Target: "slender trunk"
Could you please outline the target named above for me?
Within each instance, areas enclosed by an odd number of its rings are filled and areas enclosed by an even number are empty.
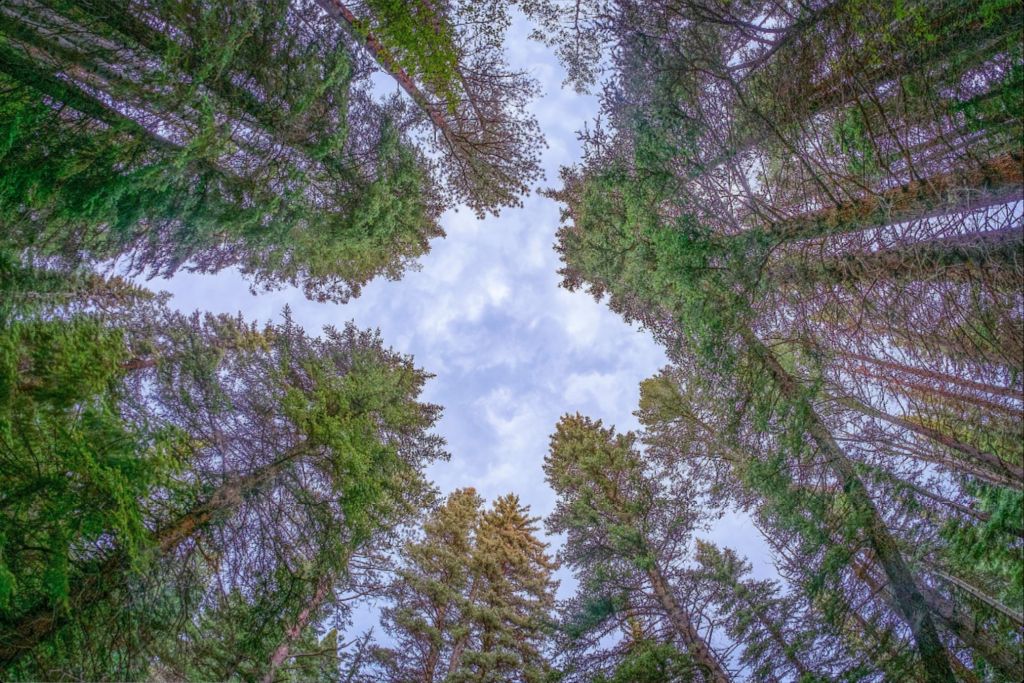
[[[302,632],[308,625],[328,594],[331,586],[331,581],[327,575],[323,574],[318,578],[315,591],[307,605],[300,611],[291,625],[286,629],[283,640],[273,652],[270,658],[268,670],[262,679],[262,683],[273,683],[276,671],[290,655],[290,645],[299,638]]]
[[[1007,680],[1021,680],[1024,676],[1024,662],[1018,650],[1007,648],[983,630],[972,616],[964,613],[955,605],[933,590],[925,588],[923,592],[926,600],[942,626],[968,647],[979,655],[991,666],[1005,676]]]
[[[830,207],[771,224],[763,229],[768,236],[783,241],[812,238],[835,233],[851,232],[960,212],[975,211],[1020,200],[1024,195],[1024,157],[1019,151],[1004,154],[976,165],[972,168],[952,171],[867,196],[855,201]]]
[[[991,385],[932,370],[914,367],[905,364],[847,351],[838,351],[837,355],[846,358],[868,363],[888,370],[911,375],[944,384],[953,384],[964,388],[1024,401],[1024,392],[1014,388]]]
[[[779,362],[772,351],[750,330],[744,329],[740,334],[754,357],[759,361],[786,399],[806,405],[809,423],[809,435],[820,450],[826,465],[838,478],[850,503],[866,521],[863,531],[870,547],[878,558],[893,589],[899,613],[909,626],[921,658],[927,680],[931,683],[953,683],[955,679],[950,667],[949,656],[939,636],[931,615],[913,575],[902,555],[896,541],[885,524],[853,466],[816,411],[806,404],[807,400],[794,378]]]
[[[870,284],[887,280],[951,280],[972,282],[997,269],[1020,274],[1024,263],[1024,231],[1014,225],[990,232],[951,236],[878,251],[853,253],[817,261],[798,255],[770,269],[768,277],[781,284],[792,284],[800,286]]]
[[[94,99],[69,82],[61,80],[44,70],[37,67],[35,63],[5,45],[0,45],[0,70],[17,80],[24,85],[67,105],[118,130],[122,130],[142,138],[159,149],[177,151],[180,147]]]
[[[145,54],[140,55],[141,59],[160,60],[168,50],[179,52],[183,71],[182,78],[190,78],[189,74],[200,72],[205,68],[193,50],[181,50],[181,46],[166,35],[154,29],[134,15],[131,2],[121,0],[114,2],[97,2],[93,0],[74,0],[76,5],[94,21],[104,23],[138,45]],[[263,102],[251,92],[225,77],[203,79],[203,86],[209,93],[217,96],[224,105],[221,110],[241,111],[233,117],[245,127],[259,130],[278,145],[301,157],[304,165],[315,166],[320,153],[313,144],[293,139],[283,142],[279,133],[282,121],[282,110]],[[167,98],[164,94],[157,91],[142,89],[140,85],[112,71],[106,66],[93,60],[88,68],[95,70],[102,76],[115,78],[146,98]],[[231,140],[240,147],[248,149],[256,156],[268,152],[256,143],[233,136]],[[181,103],[170,101],[171,108],[179,108]],[[192,111],[193,118],[200,116]],[[79,59],[87,58],[83,54]]]
[[[802,679],[804,675],[811,673],[787,642],[778,622],[766,616],[762,605],[751,600],[748,588],[742,583],[738,581],[731,581],[727,587],[737,598],[743,602],[757,621],[775,643],[785,658],[798,674],[798,678]]]
[[[981,450],[969,444],[964,443],[938,430],[901,417],[891,415],[852,398],[838,398],[839,403],[853,410],[927,438],[939,444],[968,457],[974,462],[984,465],[1003,477],[1008,477],[1010,481],[1017,482],[1017,487],[1024,486],[1024,468],[1005,461],[996,455]]]
[[[885,444],[887,448],[892,450],[893,455],[913,458],[921,461],[938,465],[944,468],[995,486],[1012,488],[1021,486],[1019,480],[994,473],[987,468],[940,451],[930,451],[910,443],[899,443],[891,439],[887,439],[879,442]]]
[[[969,404],[984,409],[1005,414],[1019,419],[1024,417],[1024,409],[1009,406],[971,394],[954,392],[939,386],[911,381],[862,366],[851,368],[851,372],[887,383],[891,388],[909,396],[913,395],[930,396],[949,401]]]
[[[657,600],[665,611],[673,627],[699,667],[704,670],[709,680],[718,683],[729,683],[731,680],[706,642],[697,631],[686,613],[677,603],[657,564],[646,570]]]
[[[956,511],[981,523],[988,523],[991,519],[991,514],[976,509],[932,492],[923,487],[903,479],[895,479],[898,486],[909,489],[916,494],[927,498],[941,505]],[[998,528],[1005,533],[1019,537],[1024,539],[1024,527],[1017,527],[999,524]]]
[[[166,555],[212,520],[215,515],[240,504],[244,497],[268,482],[290,463],[305,452],[305,447],[301,446],[292,449],[276,461],[247,476],[233,478],[216,489],[208,500],[153,534],[151,541],[160,556]],[[38,646],[65,622],[67,614],[53,608],[43,608],[20,619],[13,630],[13,636],[0,645],[0,666],[12,663]],[[120,550],[115,550],[112,556],[95,571],[83,579],[68,598],[70,610],[81,610],[109,596],[119,585],[119,579],[125,570],[126,558]]]
[[[1024,629],[1024,613],[1007,606],[997,599],[958,577],[954,576],[939,568],[932,565],[930,570],[944,581],[962,590],[981,602],[1014,622],[1018,629]]]
[[[935,17],[932,22],[932,30],[939,36],[954,35],[956,41],[952,46],[946,39],[930,42],[923,53],[918,44],[912,55],[913,63],[890,59],[874,68],[856,71],[856,83],[851,82],[851,71],[834,73],[814,84],[810,90],[803,88],[789,89],[781,93],[772,81],[781,75],[766,69],[776,62],[784,62],[785,55],[776,54],[770,62],[760,58],[740,79],[748,91],[758,89],[775,93],[773,117],[780,125],[791,126],[849,105],[862,95],[874,92],[887,83],[898,82],[911,68],[918,74],[924,69],[935,68],[940,71],[951,56],[963,54],[962,46],[982,44],[982,48],[966,62],[960,57],[961,72],[971,64],[979,64],[997,54],[1007,38],[1012,41],[1018,33],[1020,9],[1015,8],[991,26],[979,24],[959,33],[949,33],[947,16]],[[752,133],[746,128],[742,137],[725,146],[701,165],[700,172],[716,167],[748,152],[763,142],[764,132],[756,127]],[[820,21],[836,11],[842,16],[846,3],[838,2],[816,13],[812,21],[803,21],[804,30],[813,29]],[[812,79],[794,79],[783,67],[787,87],[794,82],[812,84]],[[806,62],[807,55],[797,55],[799,61]],[[730,72],[738,67],[729,66]]]

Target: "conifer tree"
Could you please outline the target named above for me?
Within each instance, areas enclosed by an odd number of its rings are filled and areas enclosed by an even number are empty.
[[[456,490],[424,523],[423,537],[404,546],[396,578],[387,593],[391,604],[383,611],[385,626],[397,645],[377,648],[371,678],[398,681],[544,681],[551,668],[546,653],[555,585],[550,573],[556,568],[545,552],[545,545],[535,537],[536,522],[513,494],[497,499],[488,510],[482,510],[482,499],[471,489]]]
[[[536,121],[525,108],[537,91],[536,83],[524,72],[511,70],[505,60],[504,37],[512,22],[511,3],[492,0],[457,0],[453,2],[373,0],[316,0],[326,12],[337,20],[409,97],[430,127],[441,159],[441,183],[455,201],[466,202],[481,218],[485,212],[520,203],[520,196],[530,191],[529,183],[540,177],[538,149],[543,139]]]
[[[7,679],[62,676],[133,678],[145,671],[158,638],[172,640],[190,615],[201,614],[221,596],[262,604],[255,596],[266,595],[262,615],[275,625],[262,642],[273,645],[257,664],[269,673],[288,661],[290,648],[333,607],[337,594],[352,581],[349,563],[353,553],[372,541],[381,545],[416,508],[429,488],[418,473],[425,462],[440,455],[441,440],[426,433],[439,411],[415,400],[425,378],[408,359],[383,349],[377,336],[350,327],[313,340],[288,320],[260,331],[227,317],[180,316],[157,306],[146,314],[136,311],[91,323],[112,340],[116,371],[113,389],[129,435],[145,426],[169,434],[181,472],[119,485],[115,507],[103,502],[104,489],[120,482],[102,470],[123,460],[122,477],[151,467],[144,448],[160,448],[160,441],[112,435],[111,465],[91,455],[95,464],[68,479],[67,493],[58,487],[28,489],[12,479],[10,491],[25,489],[25,496],[10,502],[34,513],[75,504],[75,496],[90,495],[92,507],[82,529],[39,526],[39,532],[75,544],[72,551],[51,540],[49,555],[4,553],[18,562],[14,576],[28,569],[27,559],[55,567],[44,589],[26,584],[0,621],[0,656]],[[22,392],[51,391],[46,374],[21,378]],[[103,375],[104,365],[68,361],[68,370]],[[103,520],[106,509],[117,512],[116,523]],[[48,324],[61,328],[72,324],[58,318]],[[62,372],[59,364],[46,364],[47,372]],[[15,367],[33,369],[18,358]],[[21,515],[11,518],[23,531]],[[96,422],[86,414],[85,427]]]
[[[539,129],[524,108],[536,91],[531,79],[504,66],[503,41],[511,19],[503,3],[367,2],[353,10],[337,0],[209,3],[201,0],[77,0],[71,3],[41,0],[12,5],[0,17],[0,85],[5,93],[0,126],[5,177],[0,192],[1,242],[35,256],[58,257],[72,264],[120,258],[135,273],[168,276],[183,268],[209,273],[236,266],[260,289],[300,285],[311,299],[345,301],[375,276],[398,278],[442,231],[437,222],[442,209],[466,201],[479,213],[517,203],[538,175]],[[394,76],[436,132],[411,131],[416,118],[400,99],[376,100],[367,83],[375,67]]]
[[[692,611],[693,599],[683,599],[690,585],[682,563],[689,541],[689,535],[697,521],[697,513],[682,502],[692,490],[666,488],[660,476],[646,465],[635,445],[635,434],[618,435],[612,430],[579,415],[563,417],[557,426],[545,464],[547,479],[559,497],[557,507],[546,523],[552,532],[568,534],[562,560],[577,570],[582,592],[611,602],[624,601],[647,625],[647,630],[658,642],[673,645],[692,659],[702,681],[732,681],[726,662],[712,647],[705,635],[714,623],[712,614]]]
[[[806,542],[804,561],[814,558],[848,605],[877,594],[856,575],[856,557],[870,554],[887,587],[887,605],[873,600],[881,632],[911,633],[925,680],[949,681],[979,654],[1012,679],[1016,669],[960,626],[934,597],[935,587],[953,603],[1000,602],[965,575],[942,576],[953,548],[939,537],[943,516],[927,518],[893,503],[876,472],[912,480],[910,461],[966,487],[986,485],[1019,490],[1021,452],[1001,438],[1020,426],[1021,286],[1019,211],[1021,116],[998,102],[1020,86],[1019,9],[996,3],[914,3],[898,9],[888,3],[814,3],[797,7],[696,1],[681,3],[587,3],[579,23],[610,46],[603,115],[612,127],[588,133],[585,164],[563,172],[564,223],[559,236],[565,286],[609,295],[612,308],[651,327],[686,373],[718,395],[712,427],[729,438],[716,454],[744,465],[736,475],[747,496],[762,504],[773,534],[796,534]],[[898,379],[870,370],[886,363],[909,369]],[[972,102],[992,104],[991,116],[975,117]],[[812,589],[821,573],[810,570],[799,579]],[[1015,540],[1002,539],[1007,553],[1020,554]],[[989,638],[1006,627],[988,621]]]

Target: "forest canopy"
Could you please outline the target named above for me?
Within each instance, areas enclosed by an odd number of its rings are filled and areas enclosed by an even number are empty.
[[[1013,0],[224,0],[18,0],[0,5],[0,672],[2,680],[696,683],[740,681],[994,683],[1024,679],[1024,6]],[[401,279],[443,234],[442,215],[462,207],[482,221],[519,206],[542,177],[543,134],[534,112],[540,86],[509,57],[513,27],[529,23],[536,48],[550,50],[565,68],[567,88],[597,96],[599,116],[579,124],[583,154],[541,193],[562,211],[554,236],[562,288],[589,294],[659,343],[669,364],[640,383],[633,430],[570,410],[553,426],[537,481],[552,491],[552,511],[540,517],[514,491],[486,500],[473,480],[443,492],[426,469],[449,458],[423,368],[354,322],[305,330],[287,308],[269,323],[237,315],[182,312],[142,279],[238,269],[255,292],[292,287],[313,301],[345,304],[376,278]],[[725,515],[739,515],[755,528],[768,556],[710,539],[707,531]],[[360,610],[373,612],[373,630],[354,628]]]

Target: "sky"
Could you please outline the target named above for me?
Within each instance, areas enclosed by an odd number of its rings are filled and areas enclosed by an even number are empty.
[[[247,282],[234,270],[212,275],[180,273],[168,280],[154,279],[147,286],[173,294],[171,305],[180,309],[243,314],[248,320],[278,319],[285,305],[309,333],[316,334],[326,325],[340,326],[350,319],[362,328],[379,328],[386,344],[415,358],[416,364],[436,376],[429,381],[422,399],[445,407],[436,431],[447,440],[451,460],[432,465],[427,472],[442,492],[472,486],[488,501],[512,491],[537,515],[544,516],[554,509],[555,495],[545,482],[542,465],[551,432],[562,414],[578,412],[624,431],[635,428],[640,381],[656,373],[668,361],[648,333],[630,325],[584,292],[571,293],[559,287],[559,260],[552,247],[560,212],[556,202],[534,193],[524,199],[524,205],[481,220],[467,209],[445,213],[442,223],[448,237],[431,242],[431,252],[420,260],[421,270],[407,273],[401,281],[376,280],[365,287],[361,296],[345,305],[310,302],[295,288],[252,295]],[[548,48],[526,38],[530,27],[521,20],[514,25],[508,42],[510,63],[533,74],[545,94],[532,105],[548,143],[542,159],[547,178],[539,187],[557,184],[559,166],[575,163],[581,152],[576,133],[597,114],[598,100],[563,86],[564,72]],[[744,515],[727,515],[706,535],[753,557],[756,574],[770,574],[760,540]],[[563,570],[560,596],[567,597],[574,586]],[[555,551],[558,539],[549,539]]]

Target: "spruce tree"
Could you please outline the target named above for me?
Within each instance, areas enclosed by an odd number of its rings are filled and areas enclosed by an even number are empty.
[[[77,449],[84,469],[64,475],[65,487],[18,484],[24,466],[4,472],[15,479],[3,489],[26,493],[10,503],[34,515],[50,510],[74,510],[76,497],[90,496],[84,527],[74,518],[39,523],[53,553],[42,556],[5,550],[4,558],[18,561],[13,577],[29,569],[28,560],[52,567],[43,586],[27,575],[15,601],[7,603],[0,627],[0,658],[11,679],[62,676],[133,678],[145,672],[160,638],[173,640],[184,622],[232,594],[250,602],[263,594],[274,625],[263,642],[273,645],[256,664],[270,672],[289,661],[289,649],[333,607],[353,578],[348,566],[352,554],[372,543],[384,544],[429,491],[419,468],[440,454],[441,440],[427,433],[439,410],[415,400],[425,378],[407,358],[385,350],[375,335],[354,329],[326,330],[323,338],[312,339],[288,320],[258,331],[230,317],[181,316],[157,307],[92,321],[109,341],[115,372],[106,415],[124,417],[123,437],[91,415],[88,402],[72,406],[85,428],[110,430],[109,439],[94,438]],[[53,361],[35,367],[15,356],[23,392],[53,394],[52,373],[79,373],[61,392],[111,381],[109,365],[97,365],[93,356],[61,356],[43,344],[39,350]],[[148,473],[170,447],[180,471]],[[21,400],[11,421],[26,419],[34,404]],[[132,436],[143,428],[170,437]],[[47,324],[61,329],[73,323],[57,319]],[[21,513],[11,519],[25,533]]]
[[[568,534],[561,559],[576,569],[583,594],[600,598],[613,608],[604,613],[602,621],[622,610],[634,611],[661,643],[672,645],[692,659],[702,681],[732,681],[726,661],[713,650],[706,634],[713,623],[713,615],[693,610],[684,596],[690,583],[682,562],[699,514],[681,502],[694,492],[666,485],[663,475],[647,466],[635,445],[636,435],[629,433],[620,435],[596,422],[578,415],[563,417],[557,426],[544,467],[548,481],[559,497],[556,510],[547,520],[549,531]],[[599,621],[586,625],[593,629]]]
[[[650,327],[685,373],[718,395],[710,422],[727,441],[715,454],[744,465],[721,467],[764,512],[770,533],[803,539],[804,588],[821,595],[825,583],[840,605],[872,604],[868,614],[849,615],[897,635],[909,629],[919,658],[907,666],[932,681],[950,681],[980,657],[1011,679],[1018,670],[985,642],[1001,639],[1005,626],[989,620],[982,639],[964,629],[946,605],[980,605],[1002,614],[994,583],[983,589],[982,564],[947,573],[954,550],[938,531],[960,512],[901,506],[877,470],[945,499],[963,501],[977,484],[1018,490],[1022,455],[1001,436],[1019,429],[1021,334],[1018,212],[1021,115],[998,103],[1020,87],[1019,9],[991,3],[914,3],[897,9],[889,3],[813,4],[787,11],[775,5],[731,5],[695,0],[681,4],[585,3],[575,30],[563,22],[556,41],[586,30],[610,47],[603,115],[611,126],[588,133],[585,163],[563,171],[564,188],[552,194],[567,207],[559,237],[565,287],[609,295],[612,308]],[[880,598],[856,563],[868,554],[887,592]],[[989,101],[991,117],[974,118],[972,104]],[[886,364],[909,369],[897,376],[870,370]],[[1017,542],[1003,538],[1004,549],[1017,556]],[[956,486],[951,496],[935,483],[945,480]],[[880,655],[877,666],[891,667],[892,659]]]
[[[383,612],[385,626],[396,645],[376,648],[370,679],[398,681],[545,681],[551,669],[547,647],[556,584],[550,576],[555,566],[545,552],[546,545],[536,538],[536,522],[513,494],[499,498],[485,511],[480,497],[471,489],[456,490],[424,523],[422,538],[408,543],[403,550],[395,579],[387,593],[390,604]]]

